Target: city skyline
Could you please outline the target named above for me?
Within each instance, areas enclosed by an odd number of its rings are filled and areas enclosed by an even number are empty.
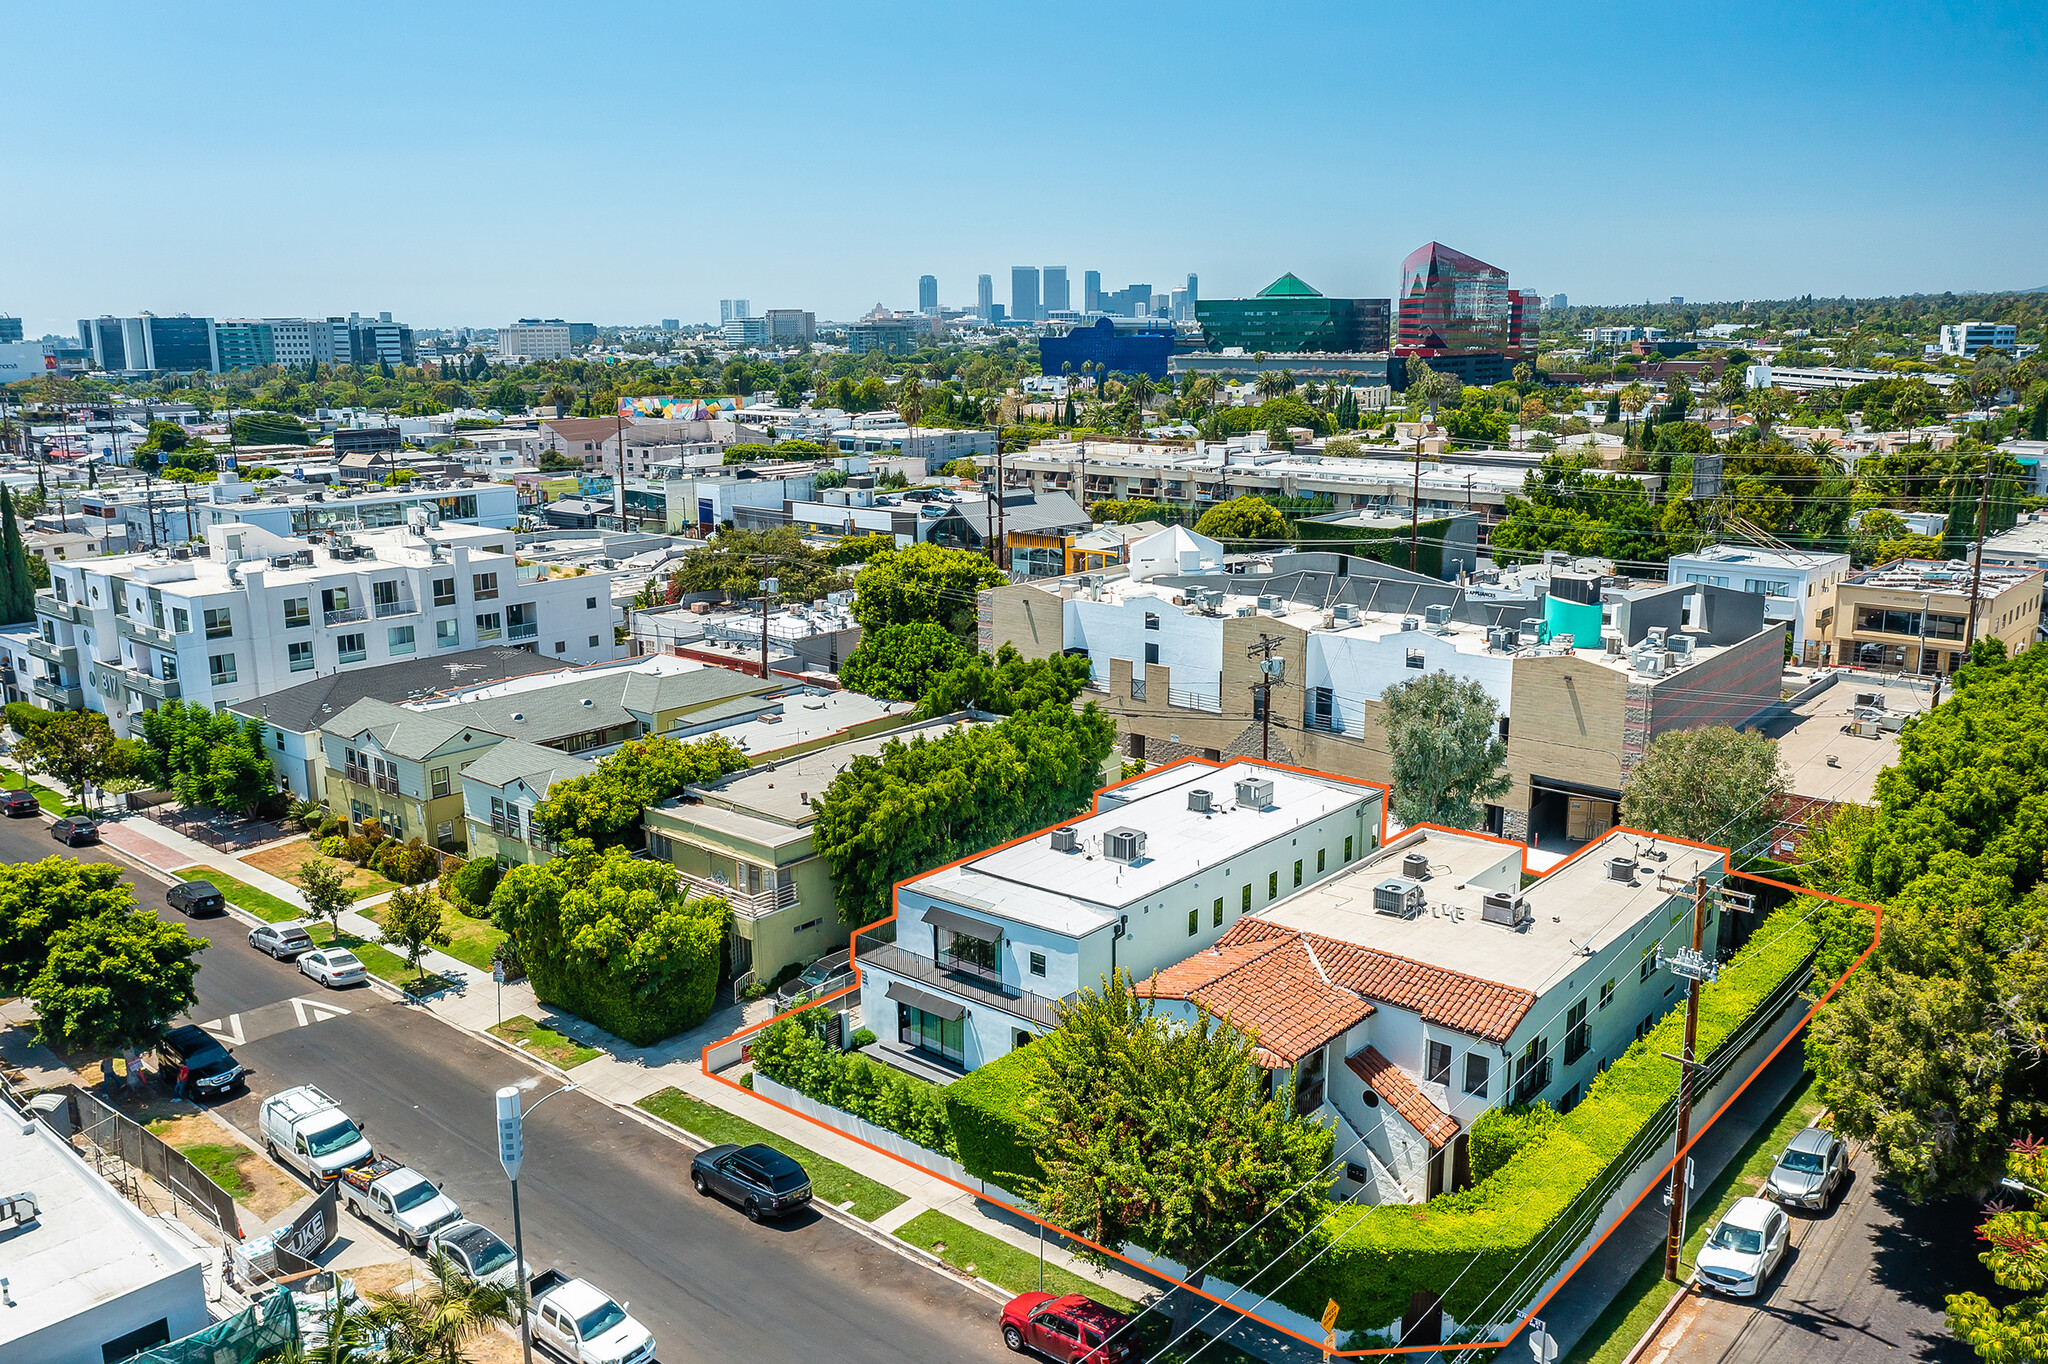
[[[407,233],[409,186],[461,184],[482,195],[577,185],[672,151],[680,124],[594,115],[562,70],[602,69],[623,88],[663,79],[664,46],[623,41],[669,17],[644,7],[534,42],[544,11],[453,6],[413,15],[243,9],[188,16],[135,8],[121,19],[131,40],[106,49],[79,46],[59,10],[16,15],[17,97],[47,115],[17,150],[16,183],[51,187],[0,226],[0,252],[20,264],[0,304],[33,335],[71,330],[79,317],[188,312],[221,318],[328,314],[368,297],[419,327],[496,326],[522,315],[711,321],[722,296],[851,320],[879,302],[910,312],[919,274],[936,275],[945,307],[973,307],[976,278],[1024,261],[1100,270],[1107,286],[1200,273],[1210,297],[1243,297],[1288,270],[1333,296],[1392,296],[1402,254],[1432,239],[1500,264],[1526,287],[1587,303],[2028,289],[2048,284],[2038,232],[2048,193],[2030,152],[2048,118],[2040,27],[2015,3],[1949,13],[1835,4],[1781,14],[1656,15],[1625,27],[1489,5],[1424,16],[1343,11],[1285,12],[1262,20],[1261,42],[1273,50],[1354,49],[1372,78],[1275,89],[1255,126],[1203,102],[1157,101],[1143,85],[1099,89],[1093,118],[1148,152],[1141,174],[1084,163],[1070,183],[1083,194],[1115,187],[1115,213],[1069,211],[1009,165],[1001,149],[1037,135],[1046,106],[1006,100],[973,71],[998,34],[996,17],[923,6],[879,22],[824,6],[806,12],[784,57],[797,88],[828,89],[854,72],[895,67],[942,72],[931,111],[907,114],[903,136],[926,151],[918,197],[981,205],[971,218],[914,210],[873,173],[874,134],[857,121],[818,120],[807,102],[715,103],[691,115],[686,141],[781,161],[820,202],[880,194],[871,211],[839,217],[828,234],[800,214],[724,213],[682,180],[637,179],[634,214],[595,221],[603,249],[565,238],[548,214]],[[79,168],[128,165],[161,70],[271,69],[312,55],[349,78],[352,102],[434,131],[430,137],[313,138],[301,120],[241,117],[233,81],[195,80],[185,95],[197,126],[234,126],[237,136],[176,149],[190,201],[137,233],[133,215],[80,213],[63,199]],[[1090,42],[1106,51],[1141,44],[1167,74],[1198,87],[1241,80],[1245,50],[1230,12],[1198,4],[1168,27],[1135,15],[1089,12]],[[1971,124],[1973,174],[1964,187],[1934,77],[1961,68],[1999,95],[1999,117]],[[1675,96],[1637,136],[1625,117],[1590,119],[1571,93],[1610,77],[1632,83],[1650,70]],[[1347,174],[1363,126],[1390,111],[1433,152],[1396,176]],[[1395,56],[1457,42],[1464,100],[1441,101],[1435,65]],[[1279,213],[1249,187],[1260,165],[1311,186]],[[693,48],[745,44],[743,16],[698,15]],[[1514,150],[1525,122],[1552,126],[1556,156],[1523,157]],[[1798,127],[1828,138],[1828,173],[1818,180],[1802,138],[1768,131]],[[341,214],[318,211],[333,185],[375,186]],[[517,119],[483,112],[507,84],[525,91]],[[95,118],[55,117],[83,89],[95,90]],[[601,125],[608,150],[593,161],[585,140]],[[391,230],[363,231],[366,216],[392,218]],[[1828,53],[1824,80],[1804,55]]]

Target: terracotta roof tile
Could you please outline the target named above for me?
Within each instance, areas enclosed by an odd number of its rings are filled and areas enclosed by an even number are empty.
[[[1347,1066],[1376,1094],[1385,1101],[1427,1141],[1433,1151],[1440,1149],[1456,1135],[1460,1126],[1456,1119],[1444,1113],[1420,1089],[1410,1076],[1370,1045],[1346,1060]]]
[[[1257,1039],[1260,1064],[1270,1069],[1293,1064],[1298,1058],[1340,1036],[1374,1012],[1374,1006],[1324,976],[1306,943],[1279,939],[1230,943],[1226,941],[1177,963],[1134,986],[1140,996],[1194,1001]]]

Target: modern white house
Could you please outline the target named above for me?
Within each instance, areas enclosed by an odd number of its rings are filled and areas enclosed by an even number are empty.
[[[1941,325],[1940,353],[1951,356],[1968,357],[1987,347],[2011,352],[2017,348],[2017,324],[1967,321],[1958,323]]]
[[[1802,657],[1808,640],[1824,636],[1827,622],[1823,617],[1833,606],[1835,585],[1852,572],[1849,554],[1760,548],[1756,546],[1722,543],[1671,557],[1668,570],[1670,583],[1704,584],[1762,595],[1766,623],[1788,625],[1793,658]]]
[[[295,539],[233,522],[207,528],[203,555],[187,547],[52,565],[51,587],[35,595],[43,671],[30,684],[41,703],[55,708],[89,708],[106,712],[117,733],[126,734],[133,716],[175,698],[219,708],[343,669],[367,668],[484,645],[510,644],[571,664],[618,658],[610,573],[519,564],[509,531],[444,525]]]
[[[1053,1006],[1121,971],[1142,978],[1220,940],[1240,919],[1338,874],[1380,846],[1384,825],[1385,787],[1244,760],[1226,764],[1187,760],[1098,792],[1095,813],[917,877],[898,888],[893,944],[859,948],[862,1019],[879,1037],[869,1050],[878,1060],[929,1078],[954,1077],[1029,1042],[1055,1025]]]

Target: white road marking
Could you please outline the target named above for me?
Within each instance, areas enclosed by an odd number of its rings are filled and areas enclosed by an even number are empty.
[[[206,1032],[225,1045],[245,1045],[245,1040],[239,1014],[230,1014],[224,1019],[218,1019],[198,1025]]]
[[[352,1011],[338,1005],[319,1000],[295,997],[290,1000],[300,1027],[333,1017],[347,1015]]]

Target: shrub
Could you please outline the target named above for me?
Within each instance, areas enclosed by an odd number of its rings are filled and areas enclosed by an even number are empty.
[[[1538,1103],[1534,1105],[1489,1109],[1472,1124],[1469,1140],[1470,1175],[1474,1184],[1482,1183],[1505,1165],[1519,1152],[1546,1134],[1559,1116],[1548,1104]]]
[[[312,830],[316,835],[315,841],[324,842],[337,836],[344,837],[348,834],[348,826],[346,822],[329,815],[321,819],[316,829]]]
[[[926,1149],[953,1156],[954,1144],[942,1091],[938,1087],[903,1074],[859,1054],[837,1052],[818,1036],[823,1020],[820,1010],[808,1010],[775,1023],[755,1036],[751,1051],[755,1069],[762,1075],[817,1100],[903,1136]]]
[[[441,879],[441,888],[444,898],[468,907],[472,913],[485,913],[500,878],[499,869],[494,859],[478,857],[460,863],[450,859]]]
[[[326,856],[338,858],[346,857],[348,853],[348,839],[339,835],[322,838],[319,843],[319,851]]]
[[[855,1031],[851,1040],[851,1050],[858,1051],[875,1043],[878,1039],[876,1033],[871,1029],[863,1027]]]
[[[345,840],[343,856],[360,867],[368,867],[380,845],[380,840],[373,839],[366,834],[359,833],[348,836]]]

